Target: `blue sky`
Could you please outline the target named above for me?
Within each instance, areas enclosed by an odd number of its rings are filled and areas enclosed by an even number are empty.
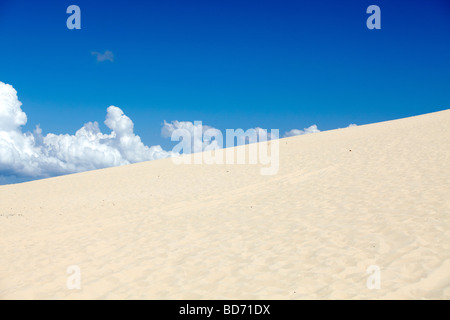
[[[229,128],[279,128],[281,132],[296,128],[302,129],[316,123],[321,130],[343,127],[351,123],[363,124],[416,115],[450,108],[450,2],[446,0],[408,1],[353,0],[335,1],[243,1],[225,0],[193,1],[187,0],[171,1],[42,1],[0,0],[0,81],[10,84],[16,89],[28,118],[24,131],[31,130],[39,123],[45,133],[74,133],[87,121],[99,121],[102,130],[108,132],[103,123],[107,106],[119,106],[134,122],[136,132],[147,145],[169,146],[171,142],[161,137],[162,120],[201,121],[222,130]],[[75,3],[81,8],[82,30],[68,30],[66,26],[66,7]],[[369,30],[366,26],[367,6],[375,4],[381,7],[381,30]],[[91,53],[109,50],[114,54],[114,61],[97,62]]]
[[[446,1],[187,1],[3,1],[0,18],[0,33],[3,48],[0,52],[0,81],[12,84],[18,92],[31,127],[38,123],[46,130],[53,132],[75,132],[85,121],[94,120],[102,122],[108,105],[118,105],[135,121],[136,130],[147,144],[161,143],[160,125],[163,120],[200,120],[220,128],[255,127],[288,129],[306,126],[315,123],[323,130],[355,123],[361,124],[420,114],[450,108],[450,4]],[[366,29],[366,7],[376,2],[382,10],[382,30]],[[66,8],[71,4],[78,4],[82,11],[82,30],[67,30],[66,25]],[[110,50],[116,55],[114,63],[97,63],[91,52]]]

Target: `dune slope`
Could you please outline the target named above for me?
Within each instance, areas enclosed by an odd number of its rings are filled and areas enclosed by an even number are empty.
[[[450,110],[415,117],[289,138],[280,140],[280,171],[274,176],[261,176],[259,165],[176,165],[168,159],[7,186],[0,186],[0,298],[51,299],[132,299],[285,299],[346,298],[376,299],[385,298],[411,299],[426,298],[450,299]],[[81,290],[67,289],[67,268],[74,265],[81,269]],[[369,275],[366,271],[371,264],[380,267],[381,289],[369,290],[366,284]]]

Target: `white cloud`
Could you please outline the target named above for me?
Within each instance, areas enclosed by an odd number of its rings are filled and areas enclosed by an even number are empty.
[[[289,131],[284,134],[284,137],[289,137],[301,135],[320,132],[320,131],[317,126],[318,125],[313,125],[309,127],[304,129],[305,130],[293,129]]]
[[[289,137],[307,134],[320,132],[320,131],[317,126],[318,125],[311,125],[311,126],[302,130],[298,129],[293,129],[285,133],[283,137]],[[347,126],[347,128],[351,127],[355,127],[358,125],[354,124],[351,124]]]
[[[44,136],[39,125],[33,133],[23,133],[20,127],[26,124],[27,120],[26,114],[21,110],[21,103],[18,99],[16,90],[11,86],[0,82],[0,176],[7,176],[23,178],[39,178],[128,164],[137,162],[165,158],[176,154],[165,151],[159,146],[148,147],[143,144],[140,137],[134,134],[134,124],[119,108],[112,106],[108,108],[105,124],[112,131],[108,134],[102,133],[97,122],[91,122],[87,123],[73,135],[66,134],[58,135],[51,133]]]
[[[113,62],[114,60],[114,55],[111,51],[107,50],[103,53],[97,52],[92,52],[91,54],[95,56],[96,56],[97,62],[103,62],[108,61]]]
[[[191,138],[191,149],[193,153],[208,150],[213,150],[223,148],[226,144],[226,133],[207,125],[203,125],[201,122],[173,121],[169,123],[165,121],[161,130],[161,135],[166,138],[171,138],[174,131],[177,130],[186,130],[189,134]],[[237,137],[236,145],[241,145],[247,143],[254,143],[279,138],[271,133],[261,128],[257,127],[243,131],[243,135]],[[214,139],[210,139],[210,137],[215,137],[219,135],[222,136],[222,142]]]
[[[131,119],[125,115],[121,109],[111,105],[107,110],[105,125],[110,129],[109,133],[102,133],[97,122],[88,122],[73,135],[48,133],[44,136],[41,128],[37,126],[33,133],[27,132],[22,132],[22,126],[27,123],[27,116],[21,109],[21,103],[18,99],[16,90],[10,85],[0,82],[0,184],[11,182],[20,182],[32,179],[48,177],[134,163],[139,162],[165,158],[178,155],[178,153],[163,150],[160,146],[146,146],[134,132],[134,125]],[[222,135],[218,129],[199,123],[184,121],[173,121],[169,123],[164,121],[161,133],[163,137],[170,138],[175,130],[184,129],[191,135],[191,152],[198,152],[221,148],[226,145],[226,133],[223,131],[223,141],[218,141],[209,137],[216,137]],[[247,130],[244,134],[237,137],[237,145],[277,139],[279,137],[258,127]],[[293,129],[285,133],[284,137],[320,132],[315,124],[303,130]],[[349,127],[356,126],[352,123]]]
[[[220,132],[220,131],[212,127],[198,123],[194,123],[186,121],[173,121],[170,123],[164,121],[163,128],[162,126],[161,133],[162,137],[171,138],[172,134],[175,130],[185,130],[190,133],[191,139],[191,148],[192,152],[200,152],[204,150],[213,143],[216,144],[216,142],[212,142],[202,138],[206,131],[207,133],[213,135]]]

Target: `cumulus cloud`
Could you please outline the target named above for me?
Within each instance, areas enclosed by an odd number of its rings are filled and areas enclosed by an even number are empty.
[[[92,55],[96,56],[97,63],[98,62],[103,62],[108,61],[113,62],[114,60],[114,55],[112,51],[106,50],[104,53],[96,52],[95,51],[91,53]]]
[[[204,125],[200,122],[178,121],[173,121],[170,123],[164,121],[163,128],[162,126],[161,133],[162,137],[171,138],[173,134],[176,130],[181,131],[185,131],[189,134],[191,141],[190,140],[191,150],[193,153],[202,151],[206,150],[210,150],[217,149],[222,147],[215,139],[209,139],[222,133],[219,130],[207,125]]]
[[[317,126],[318,125],[313,125],[307,128],[304,128],[304,130],[294,129],[291,130],[287,132],[285,132],[284,137],[289,137],[301,135],[320,132],[320,131]]]
[[[22,178],[40,178],[128,164],[144,161],[165,158],[176,154],[164,150],[159,146],[149,147],[143,144],[140,137],[134,134],[134,125],[130,118],[125,115],[120,108],[112,106],[107,109],[105,125],[112,131],[108,133],[102,133],[97,122],[88,122],[73,135],[65,134],[58,135],[51,133],[44,136],[40,127],[36,127],[33,133],[23,133],[21,127],[27,123],[27,117],[21,108],[21,103],[18,99],[16,90],[12,86],[0,82],[0,176],[6,177],[10,176]]]
[[[73,135],[49,133],[45,135],[38,125],[33,132],[23,132],[22,128],[27,122],[27,116],[21,109],[22,105],[18,98],[16,90],[10,85],[0,82],[0,184],[23,181],[122,165],[180,155],[176,152],[163,150],[160,146],[146,146],[134,132],[134,125],[132,121],[120,108],[113,106],[107,108],[105,124],[111,132],[102,133],[97,122],[88,122]],[[183,152],[199,152],[209,150],[219,149],[227,146],[227,141],[226,133],[200,122],[178,121],[164,122],[161,131],[162,137],[169,138],[178,130],[184,130],[188,135],[190,148],[188,151],[183,148]],[[246,130],[235,130],[235,136],[232,140],[232,145],[238,145],[278,139],[278,133],[257,127]],[[283,137],[288,137],[312,133],[321,132],[315,124],[302,130],[293,129],[285,133]],[[179,141],[179,137],[174,136],[173,141]],[[352,123],[349,127],[356,126]]]
[[[290,137],[307,134],[320,132],[320,131],[317,126],[318,125],[311,125],[311,126],[302,130],[298,129],[293,129],[285,133],[283,137]],[[351,124],[346,127],[348,128],[357,126],[357,124]]]
[[[169,123],[165,121],[161,130],[161,135],[166,138],[171,138],[173,134],[176,130],[181,131],[185,131],[189,136],[191,140],[190,143],[192,153],[220,149],[226,146],[226,132],[224,133],[217,129],[207,125],[204,125],[200,122],[178,121],[173,121]],[[266,141],[273,139],[277,139],[279,135],[274,135],[273,133],[258,127],[245,130],[236,130],[236,141],[232,141],[233,146],[259,142]],[[177,136],[174,141],[179,141]],[[216,139],[219,137],[220,135],[220,139]]]

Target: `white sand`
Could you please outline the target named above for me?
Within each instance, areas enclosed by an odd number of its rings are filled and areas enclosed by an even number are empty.
[[[280,140],[280,172],[274,176],[261,176],[257,165],[174,165],[171,159],[143,163],[9,186],[0,186],[0,298],[81,299],[87,298],[216,299],[404,298],[409,299],[427,298],[450,299],[450,110],[416,117],[307,135]],[[77,264],[81,269],[81,290],[68,290],[66,268]],[[371,264],[381,267],[381,289],[368,290],[366,270]]]

